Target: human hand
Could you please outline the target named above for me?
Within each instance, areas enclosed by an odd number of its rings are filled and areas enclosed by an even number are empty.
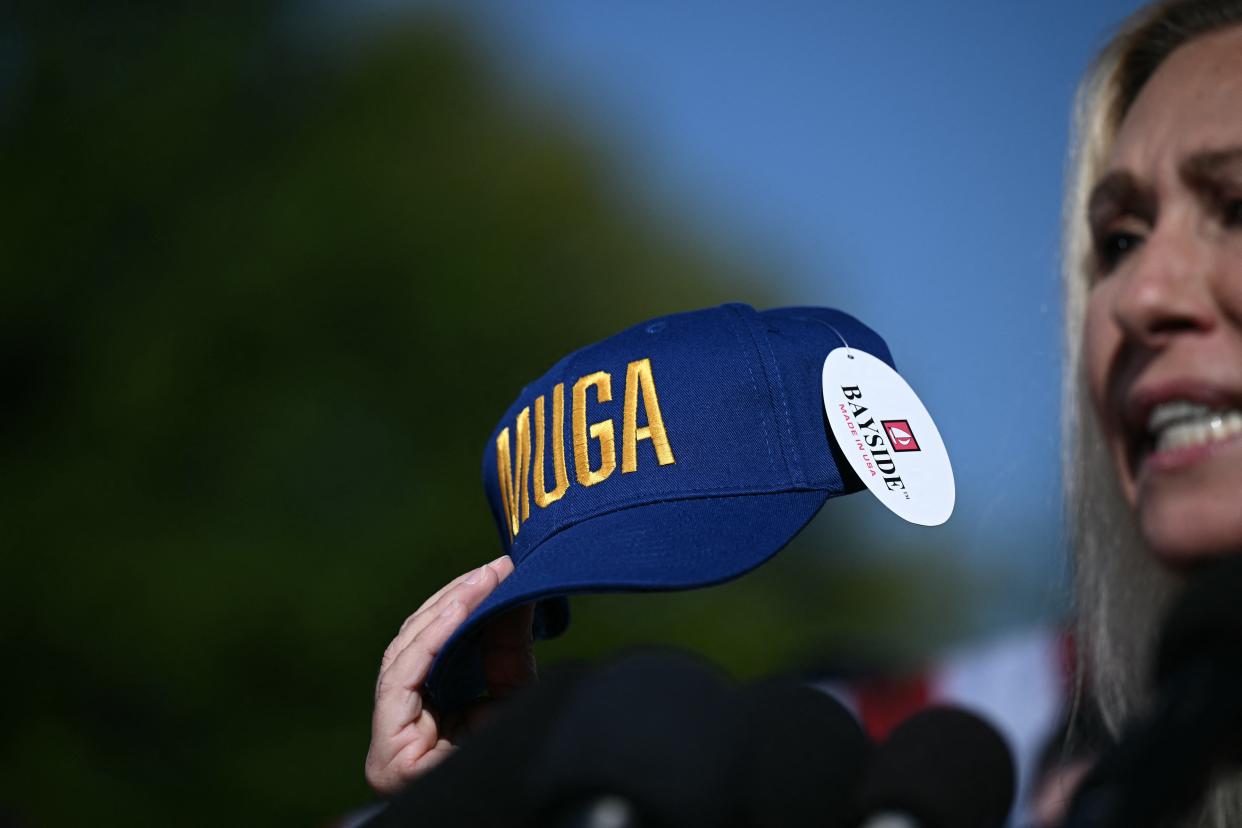
[[[486,711],[486,701],[474,707],[467,714],[448,721],[424,704],[423,685],[435,656],[470,613],[514,570],[510,557],[503,556],[452,581],[429,598],[404,623],[384,653],[376,686],[370,745],[365,764],[366,780],[380,795],[392,795],[454,751],[455,733],[464,725],[473,723]],[[524,605],[487,621],[482,630],[480,640],[483,672],[491,699],[502,698],[535,680],[531,630],[534,605]]]

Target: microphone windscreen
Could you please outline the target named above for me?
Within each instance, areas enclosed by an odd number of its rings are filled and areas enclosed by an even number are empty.
[[[1160,684],[1179,670],[1189,661],[1200,656],[1218,653],[1225,655],[1242,652],[1242,557],[1235,556],[1204,566],[1191,580],[1168,614],[1160,636],[1155,663],[1156,683]]]
[[[428,825],[440,828],[511,828],[525,819],[530,807],[524,769],[587,671],[581,665],[562,665],[496,708],[491,719],[480,724],[452,755],[408,785],[375,817],[366,824],[366,828],[405,828]]]
[[[583,679],[547,735],[543,747],[531,763],[531,793],[537,805],[536,814],[558,814],[569,804],[615,794],[630,804],[646,823],[678,828],[728,825],[736,810],[736,771],[743,734],[737,690],[717,669],[684,654],[662,651],[637,653],[596,670]]]
[[[973,713],[950,707],[931,707],[900,724],[872,754],[872,764],[863,789],[862,802],[865,814],[892,812],[911,815],[923,828],[1000,828],[1005,822],[1015,794],[1016,773],[1010,750],[995,729]]]
[[[759,828],[814,825],[823,828],[851,828],[859,822],[858,796],[871,745],[855,717],[837,700],[825,692],[791,682],[770,682],[747,687],[743,695],[749,734],[743,783],[748,826]]]
[[[550,809],[539,814],[536,822],[528,822],[522,828],[673,828],[656,821],[639,810],[630,799],[614,794],[596,794],[579,801],[567,801],[558,809]]]

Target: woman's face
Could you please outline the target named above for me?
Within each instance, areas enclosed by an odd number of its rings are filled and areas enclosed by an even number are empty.
[[[1099,267],[1090,294],[1083,338],[1091,395],[1125,495],[1137,515],[1145,539],[1162,560],[1175,564],[1242,550],[1242,26],[1195,39],[1170,55],[1146,84],[1122,124],[1108,169],[1091,194],[1089,213]]]

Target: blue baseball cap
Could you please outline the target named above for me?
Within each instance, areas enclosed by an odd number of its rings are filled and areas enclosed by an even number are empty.
[[[758,311],[739,303],[652,319],[570,354],[525,388],[505,413],[483,450],[483,485],[505,549],[514,562],[514,571],[465,621],[437,656],[423,688],[440,709],[457,708],[484,690],[477,644],[480,623],[520,603],[536,602],[534,636],[545,639],[561,633],[569,623],[566,596],[575,593],[689,589],[734,579],[769,559],[808,523],[828,498],[863,488],[840,454],[824,416],[821,373],[827,353],[846,344],[893,364],[888,347],[878,334],[842,311],[813,306]]]

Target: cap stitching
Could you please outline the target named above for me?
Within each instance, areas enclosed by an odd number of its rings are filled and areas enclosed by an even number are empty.
[[[787,433],[786,445],[782,445],[782,455],[785,461],[785,472],[792,482],[798,483],[805,477],[795,456],[796,450],[787,404],[779,372],[776,368],[775,357],[765,336],[761,336],[754,330],[759,319],[759,313],[749,306],[742,306],[745,310],[750,311],[749,315],[739,312],[743,317],[756,352],[758,353],[772,394],[780,398],[781,406],[785,416],[785,429]],[[771,362],[774,376],[768,376],[768,362]],[[764,349],[766,345],[767,350],[765,355]]]
[[[785,428],[787,433],[790,450],[788,459],[795,482],[802,480],[805,476],[802,470],[792,427],[792,419],[789,412],[787,397],[785,392],[783,380],[778,363],[765,335],[764,343],[770,357],[773,371],[775,375],[776,386],[785,420]]]
[[[762,410],[757,410],[757,418],[764,441],[769,463],[769,470],[775,469],[776,465]],[[751,381],[752,389],[757,399],[761,398],[757,386],[757,382],[749,359],[744,359],[744,363]],[[736,326],[731,327],[741,349],[746,350],[745,344]],[[736,308],[729,304],[728,308],[736,312]]]

